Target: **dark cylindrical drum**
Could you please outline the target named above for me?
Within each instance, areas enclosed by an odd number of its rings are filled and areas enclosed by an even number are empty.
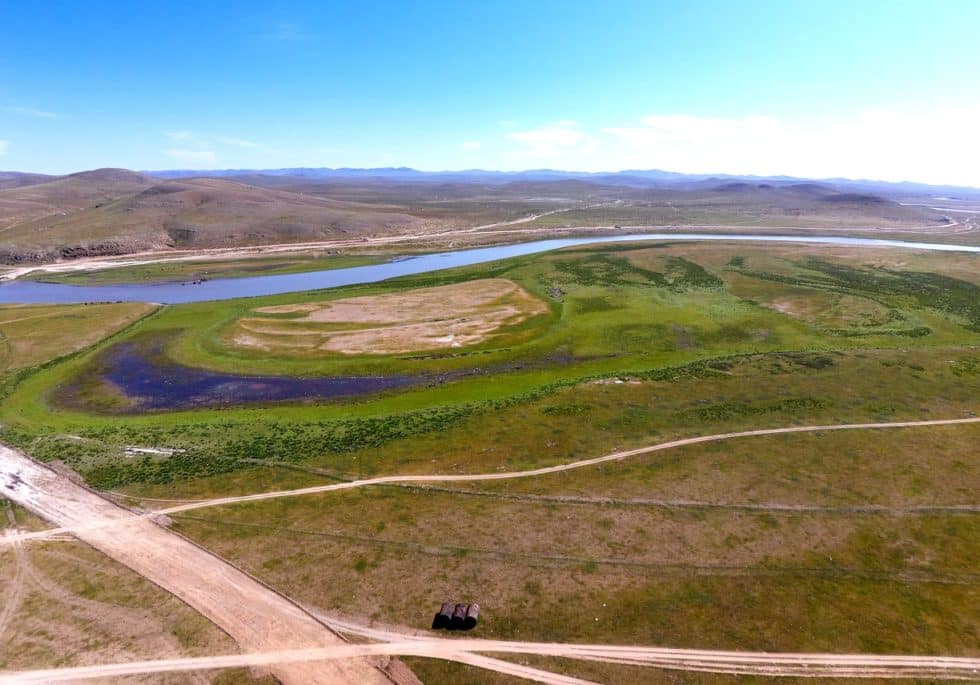
[[[432,627],[434,629],[443,629],[448,628],[450,623],[455,606],[452,602],[446,602],[448,603],[443,603],[440,609],[436,614],[433,620]]]
[[[473,603],[469,605],[464,622],[464,629],[469,630],[475,627],[478,621],[480,608],[478,603]]]
[[[450,622],[450,629],[457,630],[464,628],[468,605],[466,604],[456,604]]]

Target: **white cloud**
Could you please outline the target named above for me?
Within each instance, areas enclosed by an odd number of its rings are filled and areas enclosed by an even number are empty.
[[[980,156],[980,137],[975,133],[980,107],[950,108],[912,112],[868,111],[837,118],[783,119],[766,116],[722,118],[675,115],[645,117],[637,126],[604,129],[603,159],[610,168],[658,168],[691,173],[719,173],[769,175],[782,174],[820,178],[841,177],[980,185],[980,169],[975,162]]]
[[[0,140],[0,156],[5,155],[9,148],[9,141],[5,140]]]
[[[739,118],[720,118],[683,115],[647,116],[639,126],[603,129],[603,133],[611,137],[606,146],[608,155],[617,158],[617,163],[632,168],[655,168],[690,173],[730,173],[741,174],[756,173],[762,175],[786,173],[772,157],[773,153],[783,155],[788,142],[786,126],[774,118],[762,116],[750,116]]]
[[[54,119],[60,119],[65,118],[65,115],[59,113],[20,106],[7,106],[2,109],[10,113],[33,117],[35,118]]]
[[[589,171],[609,171],[652,168],[696,174],[783,175],[817,178],[842,177],[894,181],[912,181],[980,187],[980,135],[976,134],[980,105],[909,110],[873,110],[833,116],[778,117],[762,114],[728,117],[712,117],[672,113],[649,115],[634,123],[591,130],[572,120],[560,120],[529,129],[504,132],[502,137],[512,145],[499,158],[505,168],[518,169],[534,166]]]
[[[466,141],[460,144],[463,150],[472,151],[479,150],[482,146],[480,142],[476,141]]]
[[[217,160],[215,152],[211,150],[172,149],[171,149],[164,150],[166,155],[183,163],[194,165],[207,164],[214,164]]]
[[[580,168],[597,148],[598,140],[590,134],[586,133],[578,122],[571,120],[559,120],[530,130],[516,131],[506,134],[507,139],[519,144],[519,148],[508,156],[514,159],[532,160],[538,163],[545,163],[552,166],[562,166],[570,163],[572,168]]]

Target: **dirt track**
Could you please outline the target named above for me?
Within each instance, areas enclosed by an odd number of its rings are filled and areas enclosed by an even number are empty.
[[[969,418],[896,422],[802,426],[752,430],[680,439],[629,450],[620,451],[598,457],[529,470],[480,474],[432,474],[387,476],[288,490],[227,497],[184,503],[142,514],[129,514],[131,518],[147,518],[157,515],[173,514],[210,507],[322,493],[383,484],[442,482],[467,482],[505,480],[552,474],[683,446],[738,438],[782,434],[862,429],[888,429],[980,423],[980,417]],[[43,531],[9,534],[0,540],[0,546],[24,540],[41,539],[67,533],[75,534],[97,528],[119,525],[119,520],[100,520],[64,526]],[[0,452],[0,493],[6,493],[6,475],[10,467],[5,456],[6,452],[17,453],[4,447]],[[18,501],[15,495],[7,495]]]
[[[382,645],[348,645],[311,614],[211,554],[152,522],[154,516],[234,503],[304,495],[387,483],[498,480],[549,474],[686,445],[744,437],[818,431],[903,428],[980,423],[980,416],[962,419],[792,427],[754,430],[682,439],[565,464],[524,471],[491,474],[391,476],[351,482],[187,503],[144,514],[133,514],[5,446],[0,446],[0,493],[60,527],[40,532],[8,534],[0,543],[9,545],[71,533],[176,595],[230,633],[247,653],[242,654],[0,674],[0,682],[19,683],[57,682],[138,674],[243,666],[267,666],[285,683],[388,682],[367,658],[380,655],[415,655],[452,660],[555,685],[580,684],[584,681],[494,659],[473,652],[533,654],[692,671],[778,676],[973,679],[980,677],[980,658],[909,656],[779,654],[596,645],[552,644],[473,640],[425,639],[335,622],[339,630],[382,641]]]
[[[81,521],[98,522],[105,524],[79,530],[74,535],[178,597],[231,635],[245,652],[288,649],[300,646],[343,646],[341,638],[300,608],[222,560],[144,517],[137,516],[9,448],[0,446],[0,488],[5,496],[50,522],[69,527]],[[354,659],[317,664],[312,662],[278,663],[271,666],[272,673],[283,682],[299,685],[352,682],[390,685],[390,680],[368,659]]]
[[[746,652],[597,645],[515,642],[472,639],[410,639],[403,641],[208,657],[173,659],[11,673],[4,675],[1,682],[13,684],[68,682],[100,677],[251,666],[268,666],[285,662],[300,663],[316,660],[348,660],[379,655],[408,655],[455,660],[460,653],[486,652],[505,654],[530,654],[674,670],[746,675],[824,678],[915,678],[949,680],[975,680],[980,677],[980,658],[965,658],[926,656],[866,655]],[[587,682],[554,674],[548,681],[540,678],[541,671],[513,664],[512,674],[524,676],[525,669],[535,675],[534,680],[558,684]]]

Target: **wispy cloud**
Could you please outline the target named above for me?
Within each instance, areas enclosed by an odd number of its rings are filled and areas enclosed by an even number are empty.
[[[216,163],[217,157],[213,150],[172,149],[168,149],[164,151],[166,155],[181,162],[195,165]]]
[[[590,155],[597,149],[598,141],[594,136],[584,131],[579,123],[573,120],[560,120],[527,130],[511,132],[505,135],[507,139],[520,144],[520,149],[514,153],[512,157],[540,161],[551,160],[556,164]]]
[[[0,140],[0,156],[5,155],[9,148],[9,141],[5,140]]]
[[[195,141],[196,139],[195,135],[191,132],[186,130],[175,130],[173,131],[168,131],[164,132],[165,136],[173,141],[182,143]]]
[[[215,139],[221,144],[226,145],[250,149],[267,149],[265,145],[246,139],[240,138],[219,136]]]
[[[187,163],[210,164],[216,162],[218,155],[217,151],[223,148],[237,148],[262,153],[275,153],[275,150],[261,143],[245,138],[233,136],[217,135],[201,133],[185,129],[174,129],[162,133],[166,138],[178,146],[163,150],[169,156]]]
[[[472,151],[479,150],[482,146],[480,142],[476,141],[464,141],[461,145],[462,150]]]
[[[285,42],[298,42],[313,41],[317,39],[317,35],[306,30],[302,25],[292,22],[280,22],[274,26],[268,37],[274,40]]]
[[[59,119],[68,118],[64,114],[22,106],[4,106],[3,110],[10,113],[36,118],[51,119]]]

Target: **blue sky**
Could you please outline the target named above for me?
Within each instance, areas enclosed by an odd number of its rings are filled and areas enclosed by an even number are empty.
[[[0,168],[58,173],[103,166],[137,168],[267,168],[293,166],[410,166],[427,170],[475,168],[516,169],[548,167],[585,170],[658,168],[681,171],[860,177],[980,185],[980,39],[980,2],[595,2],[513,2],[213,3],[5,2],[0,10]]]

